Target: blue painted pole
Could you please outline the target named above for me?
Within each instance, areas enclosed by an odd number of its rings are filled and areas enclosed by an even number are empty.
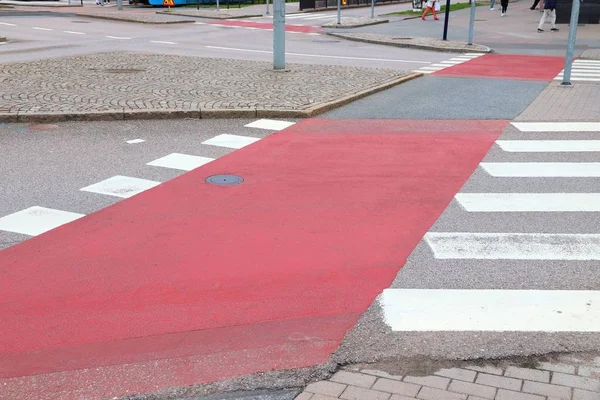
[[[569,35],[568,39],[565,66],[563,74],[563,80],[561,85],[566,86],[571,86],[571,81],[570,83],[571,75],[572,65],[575,47],[577,30],[579,17],[580,7],[580,0],[573,0],[571,16],[569,28]]]
[[[274,66],[275,71],[285,69],[285,0],[274,0],[273,4],[274,36],[273,44]]]
[[[476,0],[471,0],[471,8],[470,21],[469,30],[468,45],[472,45],[473,43],[474,30],[475,18],[476,4]]]

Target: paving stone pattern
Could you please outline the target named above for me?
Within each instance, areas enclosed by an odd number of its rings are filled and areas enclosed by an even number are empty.
[[[553,81],[546,88],[523,113],[516,118],[517,121],[538,121],[543,117],[544,121],[553,122],[576,122],[597,121],[599,116],[600,92],[600,82],[573,82],[573,86],[569,87],[560,86],[559,81]]]
[[[189,23],[193,23],[195,20],[188,18],[177,17],[170,15],[163,15],[147,13],[141,13],[122,11],[98,11],[96,8],[91,10],[82,10],[77,12],[76,15],[82,17],[88,17],[112,20],[152,24],[166,24]]]
[[[420,76],[395,70],[288,64],[289,72],[275,72],[270,63],[264,62],[135,53],[110,53],[103,54],[0,65],[0,119],[18,115],[20,120],[30,114],[57,113],[75,113],[179,111],[192,113],[193,117],[216,111],[233,112],[227,117],[234,117],[236,112],[250,111],[253,115],[260,115],[260,111],[302,111],[394,85],[407,76]]]
[[[476,44],[470,45],[464,42],[454,41],[449,40],[445,41],[438,39],[423,37],[395,36],[389,35],[365,33],[344,33],[328,32],[329,35],[351,40],[368,43],[394,46],[399,47],[415,48],[422,49],[445,52],[481,52],[488,53],[492,50],[486,46]]]
[[[561,355],[545,362],[536,362],[531,365],[511,365],[511,360],[495,361],[495,365],[470,364],[464,361],[453,367],[440,369],[430,375],[420,376],[416,374],[399,375],[391,372],[373,369],[363,365],[348,366],[337,372],[328,380],[309,384],[295,400],[332,400],[336,399],[355,400],[485,400],[600,400],[600,357],[597,353]]]

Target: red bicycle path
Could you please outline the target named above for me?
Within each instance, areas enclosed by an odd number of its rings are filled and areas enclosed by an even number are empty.
[[[412,250],[470,176],[509,121],[421,120],[336,120],[315,118],[306,120],[140,194],[0,252],[0,318],[4,328],[0,334],[0,397],[14,399],[47,399],[104,398],[222,380],[251,373],[315,366],[326,362],[377,295],[390,284]],[[207,176],[232,172],[245,178],[242,184],[226,187],[205,183]]]

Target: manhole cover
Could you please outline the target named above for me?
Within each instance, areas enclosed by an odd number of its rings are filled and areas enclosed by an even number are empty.
[[[235,175],[231,175],[227,174],[228,175],[216,175],[210,176],[206,178],[206,182],[218,185],[224,185],[222,186],[231,185],[236,185],[243,182],[243,178],[239,176]]]
[[[58,126],[57,125],[47,124],[40,124],[36,125],[31,125],[27,127],[28,130],[39,131],[54,130],[58,128]]]
[[[70,21],[73,23],[80,23],[84,24],[91,23],[90,21]]]

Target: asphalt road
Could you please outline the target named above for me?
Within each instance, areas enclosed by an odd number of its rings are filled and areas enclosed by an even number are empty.
[[[253,29],[221,25],[217,22],[212,26],[209,20],[193,19],[199,23],[164,25],[151,25],[78,17],[71,14],[19,14],[0,12],[0,24],[3,33],[10,41],[0,47],[0,61],[5,62],[27,61],[47,58],[115,51],[141,51],[162,54],[272,61],[272,46],[273,32],[265,29]],[[448,54],[425,51],[387,47],[347,41],[315,33],[286,32],[286,61],[298,63],[354,66],[408,70],[417,68],[450,58]]]
[[[84,122],[62,123],[50,126],[48,130],[35,130],[37,125],[11,124],[0,124],[0,140],[3,150],[0,165],[0,169],[5,172],[0,179],[2,194],[0,202],[0,216],[5,216],[30,207],[37,206],[81,214],[88,214],[115,203],[122,198],[83,191],[79,189],[118,175],[163,182],[182,174],[183,170],[146,165],[150,162],[172,153],[177,153],[212,158],[217,158],[232,152],[231,148],[202,144],[202,142],[220,134],[227,134],[261,138],[274,131],[243,127],[254,120],[176,120],[172,121],[155,121],[107,122],[96,123]],[[0,231],[0,249],[8,247],[28,238],[29,236],[4,231]],[[130,144],[125,141],[142,138],[142,143]]]

